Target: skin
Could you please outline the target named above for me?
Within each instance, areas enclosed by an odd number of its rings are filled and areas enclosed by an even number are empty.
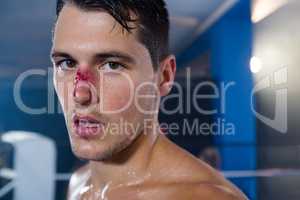
[[[158,68],[154,70],[149,52],[145,46],[138,41],[136,29],[131,33],[124,31],[114,18],[105,12],[89,12],[81,10],[72,5],[66,5],[61,12],[56,25],[53,39],[52,58],[54,65],[54,85],[63,109],[73,153],[78,157],[89,161],[87,165],[75,172],[71,178],[68,193],[68,199],[106,199],[110,200],[119,199],[173,199],[192,199],[241,200],[246,198],[240,191],[227,181],[216,171],[167,139],[160,130],[157,116],[160,97],[169,94],[176,72],[176,63],[175,58],[172,54],[160,62]],[[101,136],[87,139],[79,137],[75,134],[72,125],[72,117],[73,113],[91,116],[102,122],[106,128]],[[88,81],[94,89],[92,93],[92,100],[87,104],[87,90],[83,88],[82,90],[76,89],[76,75],[79,70],[89,72],[90,76]],[[123,129],[125,125],[119,120],[121,119],[135,128],[125,131],[119,128],[116,134],[109,124],[117,124]],[[152,95],[152,98],[138,98],[136,102],[130,101],[132,96],[139,97],[139,95]],[[144,83],[152,83],[146,86],[139,90],[139,86]],[[127,107],[121,111],[110,113],[105,111],[115,111]],[[127,55],[122,58],[118,55]],[[132,90],[138,93],[131,94]]]

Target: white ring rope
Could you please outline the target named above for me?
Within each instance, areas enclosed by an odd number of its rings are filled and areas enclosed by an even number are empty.
[[[13,170],[6,168],[2,168],[4,169],[0,169],[0,178],[10,179],[14,179],[16,176],[15,172]]]
[[[246,178],[257,177],[255,178],[264,177],[272,177],[291,176],[300,176],[300,169],[266,169],[264,170],[250,170],[232,171],[224,171],[222,172],[225,177],[228,178]]]
[[[15,182],[13,181],[10,182],[0,189],[0,199],[3,197],[12,190],[15,186]]]

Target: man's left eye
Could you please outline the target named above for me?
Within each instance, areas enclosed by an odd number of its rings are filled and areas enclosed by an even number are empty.
[[[125,68],[122,64],[115,62],[107,62],[107,63],[101,66],[100,69],[100,70],[107,71],[113,71],[120,70],[124,68]]]

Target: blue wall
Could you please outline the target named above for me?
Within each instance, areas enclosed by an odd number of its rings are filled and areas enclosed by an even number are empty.
[[[220,85],[221,83],[228,84],[231,82],[235,83],[228,90],[226,94],[226,105],[225,103],[226,113],[219,112],[214,116],[215,120],[222,119],[235,125],[235,134],[231,135],[215,136],[214,142],[219,148],[222,158],[222,170],[256,170],[256,134],[255,119],[252,113],[250,105],[251,90],[253,86],[252,75],[249,68],[249,63],[252,52],[252,27],[250,11],[250,0],[241,0],[227,13],[219,20],[207,31],[203,34],[184,52],[178,56],[179,67],[183,67],[188,62],[199,56],[208,50],[211,50],[211,74],[216,84]],[[256,182],[255,178],[231,180],[240,187],[247,195],[251,199],[256,199]],[[214,103],[220,109],[220,99]]]

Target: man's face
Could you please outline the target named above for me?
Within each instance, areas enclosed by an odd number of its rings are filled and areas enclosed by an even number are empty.
[[[61,12],[57,22],[54,34],[52,54],[54,66],[54,85],[64,112],[72,148],[75,155],[81,158],[91,160],[101,160],[110,158],[113,154],[118,152],[130,145],[137,136],[144,128],[144,121],[156,118],[157,113],[148,113],[158,110],[159,97],[158,90],[154,88],[158,83],[159,76],[154,72],[149,52],[137,39],[136,32],[128,33],[106,12],[89,12],[83,11],[74,6],[66,5]]]

